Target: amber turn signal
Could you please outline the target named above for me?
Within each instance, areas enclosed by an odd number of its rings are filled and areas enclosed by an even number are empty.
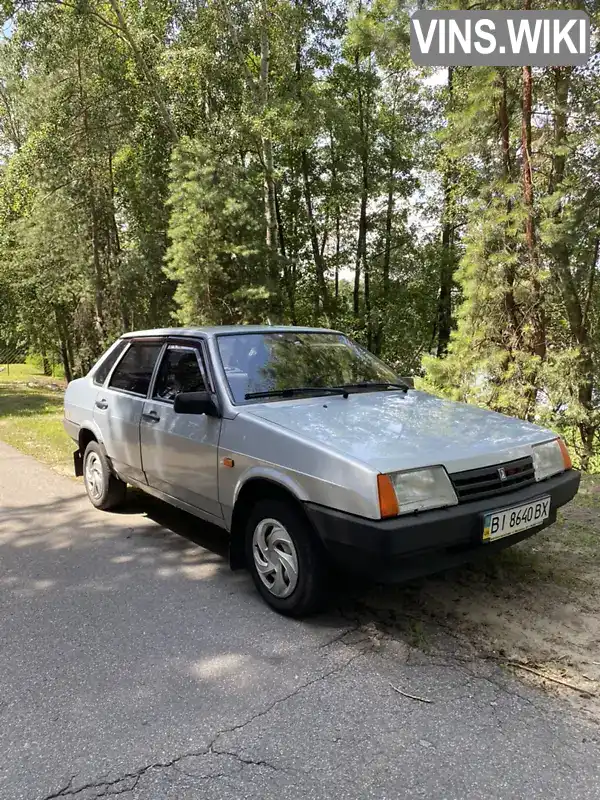
[[[561,437],[559,440],[559,446],[561,450],[562,455],[565,469],[572,469],[572,462],[566,444]]]
[[[399,512],[399,508],[395,490],[392,482],[389,476],[384,474],[379,474],[377,478],[380,513],[382,518],[387,518],[397,516]]]

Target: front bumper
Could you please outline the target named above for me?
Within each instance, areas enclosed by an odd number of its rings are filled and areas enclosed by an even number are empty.
[[[332,560],[340,567],[385,582],[399,581],[439,571],[506,548],[542,530],[555,522],[557,509],[571,500],[577,492],[581,473],[572,469],[523,489],[499,496],[462,504],[448,508],[417,513],[385,520],[373,520],[359,517],[313,504],[306,503],[306,511]],[[551,515],[540,525],[492,542],[482,542],[483,514],[524,503],[544,495],[551,495]]]

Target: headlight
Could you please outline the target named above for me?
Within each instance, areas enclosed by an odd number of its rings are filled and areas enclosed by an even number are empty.
[[[438,466],[430,468],[399,472],[379,476],[379,490],[380,504],[382,517],[408,513],[416,511],[443,507],[457,504],[457,498],[449,478],[444,468]],[[393,502],[392,490],[396,501],[396,509]]]
[[[571,461],[566,447],[562,439],[556,439],[549,442],[533,446],[533,461],[536,481],[540,481],[551,476],[564,471],[571,467]]]

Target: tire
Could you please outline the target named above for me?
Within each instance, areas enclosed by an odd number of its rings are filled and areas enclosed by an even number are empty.
[[[83,474],[86,491],[90,501],[97,509],[108,510],[114,509],[123,504],[126,494],[126,484],[114,475],[104,448],[100,443],[92,441],[86,446],[83,462]]]
[[[278,499],[262,499],[252,508],[246,525],[245,536],[245,546],[246,562],[258,591],[268,605],[281,614],[293,617],[302,617],[315,613],[324,607],[327,597],[329,571],[325,552],[310,525],[303,515],[290,504]],[[296,577],[294,577],[294,564],[296,568]]]

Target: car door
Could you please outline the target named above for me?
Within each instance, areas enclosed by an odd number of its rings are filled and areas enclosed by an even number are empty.
[[[94,419],[100,430],[105,448],[117,472],[124,478],[142,483],[146,482],[142,467],[140,445],[140,424],[144,405],[158,357],[164,343],[159,340],[137,340],[132,342],[123,354],[110,375],[107,385],[100,389],[96,396],[94,411]]]
[[[164,351],[152,390],[152,395],[144,404],[141,423],[141,443],[143,468],[149,485],[204,512],[209,517],[223,518],[218,496],[217,472],[218,446],[221,424],[221,419],[205,415],[175,414],[173,404],[175,396],[181,392],[210,390],[203,356],[199,345],[178,343],[169,343]]]

